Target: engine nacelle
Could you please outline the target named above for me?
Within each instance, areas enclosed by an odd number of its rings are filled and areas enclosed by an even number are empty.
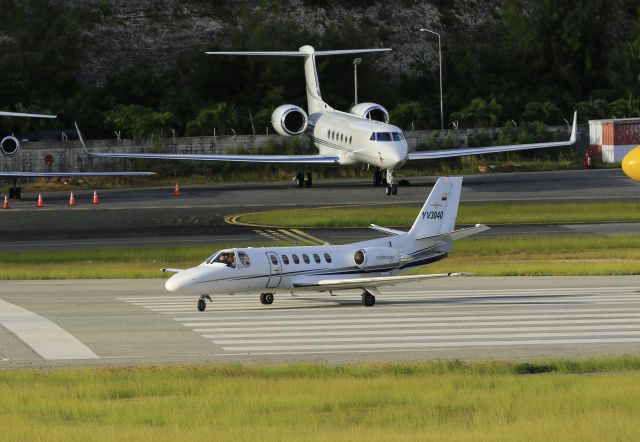
[[[360,249],[354,252],[353,259],[354,264],[360,268],[370,270],[399,266],[401,262],[400,254],[396,249],[383,247],[381,248],[368,248]]]
[[[389,114],[387,110],[382,106],[378,104],[374,103],[367,102],[365,103],[361,103],[353,107],[350,111],[350,113],[375,121],[386,123],[390,122],[389,121]]]
[[[292,136],[301,135],[306,130],[308,122],[308,117],[305,111],[300,107],[293,105],[281,105],[273,111],[271,118],[271,122],[274,128],[280,135],[287,136]]]
[[[20,149],[20,143],[18,139],[14,136],[5,136],[0,142],[0,150],[4,155],[9,156],[15,155]]]

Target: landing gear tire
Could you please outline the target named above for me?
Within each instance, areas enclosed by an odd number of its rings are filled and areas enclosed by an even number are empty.
[[[387,196],[391,195],[392,191],[392,186],[388,185],[387,185],[385,189],[385,193]]]
[[[197,305],[198,311],[203,312],[206,310],[206,300],[212,301],[210,300],[212,300],[210,296],[208,295],[201,295],[199,299]]]
[[[373,185],[376,187],[378,187],[382,185],[383,178],[382,175],[382,171],[378,169],[374,171],[373,181]]]
[[[370,307],[375,305],[376,299],[375,301],[375,296],[367,291],[364,291],[362,295],[362,302],[363,306]]]
[[[262,293],[260,296],[260,302],[264,305],[269,305],[273,303],[274,299],[274,294],[272,293]]]
[[[397,195],[398,187],[398,185],[396,184],[392,184],[391,187],[391,194],[393,195]]]
[[[312,176],[312,175],[309,171],[306,175],[306,180],[304,183],[304,187],[307,188],[311,188],[313,183]]]
[[[302,172],[298,172],[294,180],[295,186],[297,188],[303,188],[304,186],[304,175]]]

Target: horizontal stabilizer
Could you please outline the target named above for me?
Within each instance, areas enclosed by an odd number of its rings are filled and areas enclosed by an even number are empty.
[[[392,285],[413,281],[451,277],[469,276],[473,273],[457,272],[459,273],[428,274],[424,275],[394,276],[363,278],[337,279],[315,280],[317,281],[306,280],[294,281],[293,286],[295,290],[316,291],[331,291],[354,289],[363,289],[369,287],[376,287]]]
[[[284,56],[303,57],[311,55],[307,52],[297,51],[209,51],[205,54],[212,55],[229,55],[252,56]],[[315,56],[342,55],[367,53],[386,52],[393,50],[390,48],[373,48],[371,49],[357,49],[337,50],[315,51],[313,52]]]
[[[476,224],[474,227],[461,229],[454,231],[446,233],[436,235],[428,236],[417,238],[419,240],[429,240],[433,239],[435,242],[450,241],[460,240],[469,236],[491,229],[487,226],[482,224]]]
[[[370,228],[377,231],[392,235],[400,235],[406,233],[406,232],[389,228],[384,227],[374,224],[370,224]]]

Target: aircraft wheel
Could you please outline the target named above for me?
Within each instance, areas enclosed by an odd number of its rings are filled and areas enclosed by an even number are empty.
[[[391,194],[393,195],[397,195],[398,185],[396,184],[392,184],[391,187]]]
[[[373,180],[373,184],[375,187],[379,187],[382,183],[382,172],[379,170],[375,170],[374,173]]]
[[[198,311],[203,312],[205,311],[206,307],[206,302],[204,298],[200,298],[198,301],[197,305]]]
[[[260,296],[260,300],[262,304],[267,305],[269,305],[273,303],[274,299],[274,294],[272,293],[262,293]]]
[[[374,295],[370,293],[365,291],[362,295],[362,304],[367,307],[370,307],[375,305],[375,297]]]
[[[387,196],[391,195],[392,191],[390,184],[389,186],[388,184],[385,188],[385,193]]]

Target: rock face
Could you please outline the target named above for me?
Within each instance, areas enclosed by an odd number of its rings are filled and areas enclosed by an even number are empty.
[[[402,0],[378,1],[313,1],[309,0],[249,1],[244,2],[191,0],[186,1],[162,0],[67,0],[63,3],[69,7],[89,9],[98,19],[86,30],[89,44],[86,63],[82,67],[80,78],[85,85],[94,86],[103,84],[109,73],[128,70],[134,63],[142,61],[160,70],[172,66],[181,52],[215,47],[232,49],[228,40],[229,31],[237,28],[251,33],[250,25],[242,20],[249,14],[255,14],[266,22],[296,26],[317,39],[305,43],[315,45],[321,42],[327,29],[339,29],[346,23],[360,33],[360,40],[373,47],[387,46],[393,48],[393,52],[380,58],[382,64],[393,77],[408,73],[418,64],[430,66],[436,71],[438,64],[437,39],[434,35],[420,34],[417,29],[425,27],[442,33],[444,40],[453,16],[456,26],[467,27],[472,31],[492,19],[493,14],[499,6],[500,0],[486,1],[444,0],[430,2]],[[294,46],[281,49],[298,49],[295,41]],[[444,22],[443,15],[449,17]]]

